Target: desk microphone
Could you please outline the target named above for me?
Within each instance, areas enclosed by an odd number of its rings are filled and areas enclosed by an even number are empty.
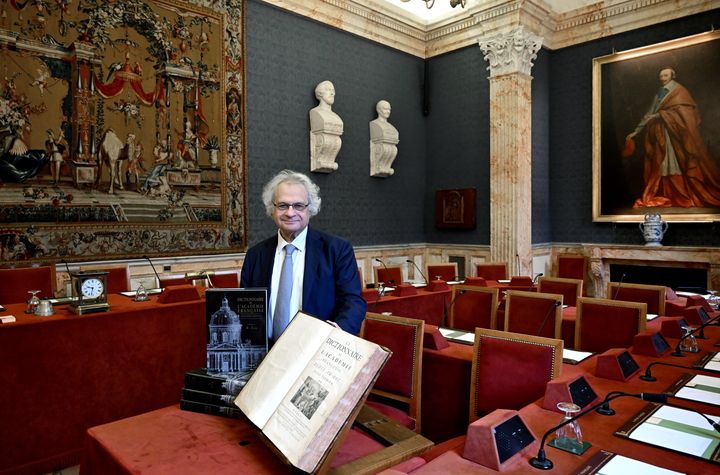
[[[623,273],[614,293],[612,300],[617,300],[618,295],[623,282],[627,274],[628,273]]]
[[[156,270],[153,264],[153,263],[147,255],[142,255],[143,259],[147,260],[151,266],[152,269],[155,275],[157,280],[158,288],[160,288],[160,279],[159,275]]]
[[[646,369],[644,375],[641,375],[639,378],[644,381],[649,381],[653,382],[657,380],[651,373],[651,368],[656,365],[675,367],[679,368],[688,369],[695,371],[708,371],[712,372],[711,370],[707,370],[690,366],[686,366],[658,361],[649,364]]]
[[[61,262],[65,265],[67,273],[68,273],[70,276],[71,272],[69,268],[68,262],[64,259],[62,259]]]
[[[531,282],[530,288],[529,286],[527,289],[527,291],[533,291],[539,278],[544,275],[542,272],[534,276]]]
[[[414,267],[419,273],[422,278],[423,278],[426,285],[428,284],[428,280],[419,267],[420,266],[417,266],[413,260],[408,259],[406,262],[412,264]]]
[[[552,312],[558,307],[562,305],[562,303],[561,302],[556,300],[548,309],[540,326],[537,331],[535,336],[540,336],[542,331],[548,320]]]
[[[380,259],[379,258],[375,258],[375,261],[379,262],[387,272],[388,268],[384,262]],[[386,282],[391,285],[396,283],[395,282],[394,279],[389,280],[391,281]],[[378,284],[380,283],[375,283]]]
[[[518,275],[522,275],[520,262],[520,258],[518,253],[517,252],[515,256],[516,260],[516,264],[518,271]]]
[[[443,306],[443,314],[442,321],[440,327],[446,327],[447,316],[448,316],[450,312],[453,308],[455,303],[459,297],[467,293],[467,290],[461,288],[456,294],[448,306]]]
[[[543,435],[538,452],[536,457],[531,458],[529,462],[532,467],[543,470],[548,470],[553,468],[553,463],[545,455],[544,447],[547,437],[565,425],[569,424],[600,407],[607,404],[611,400],[625,396],[635,397],[652,402],[665,402],[668,395],[656,393],[644,393],[636,394],[624,393],[616,391],[608,394],[604,400],[579,413],[575,416],[571,418],[563,420],[561,423],[550,429]]]
[[[684,335],[678,342],[674,350],[671,354],[672,356],[681,357],[685,356],[681,350],[681,343],[686,339],[693,335],[696,331],[701,331],[699,338],[704,338],[704,328],[708,326],[720,318],[720,313],[718,315],[704,323],[690,332]]]

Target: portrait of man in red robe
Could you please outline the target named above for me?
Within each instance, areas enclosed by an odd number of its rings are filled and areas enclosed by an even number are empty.
[[[712,156],[701,134],[701,121],[697,105],[689,91],[676,81],[675,70],[667,66],[658,73],[661,87],[655,96],[649,109],[632,132],[626,138],[624,157],[639,156],[644,160],[643,169],[644,187],[641,194],[634,202],[633,208],[652,207],[720,207],[720,158]]]

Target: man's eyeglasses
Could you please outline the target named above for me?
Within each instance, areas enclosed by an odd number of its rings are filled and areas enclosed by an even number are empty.
[[[290,204],[281,202],[282,203],[273,203],[276,209],[280,211],[286,211],[292,207],[295,211],[300,212],[304,211],[310,204],[304,203],[294,203]]]

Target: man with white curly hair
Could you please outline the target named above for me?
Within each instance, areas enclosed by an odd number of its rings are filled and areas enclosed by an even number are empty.
[[[268,289],[269,308],[268,331],[271,340],[275,341],[299,309],[320,319],[333,321],[345,331],[357,335],[365,315],[366,304],[361,295],[361,287],[356,259],[351,244],[343,239],[321,232],[308,226],[311,217],[319,212],[321,201],[318,187],[304,174],[289,170],[283,170],[272,178],[265,186],[262,195],[267,214],[273,219],[278,229],[278,233],[248,250],[242,268],[241,287],[264,287]]]

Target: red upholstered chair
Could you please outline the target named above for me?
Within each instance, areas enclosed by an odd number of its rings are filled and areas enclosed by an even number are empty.
[[[453,263],[433,264],[428,264],[426,267],[426,275],[429,280],[437,280],[438,278],[447,282],[458,280],[458,264],[454,262]]]
[[[633,302],[647,303],[647,314],[665,315],[665,297],[666,293],[665,286],[638,284],[621,282],[609,282],[607,290],[607,299],[618,300]]]
[[[561,370],[563,346],[562,340],[478,328],[475,332],[475,338],[471,377],[470,411],[469,418],[471,423],[496,409],[510,409],[517,410],[544,396],[547,382],[559,376]]]
[[[560,294],[563,296],[563,304],[571,307],[575,307],[578,298],[582,296],[583,292],[583,281],[579,279],[560,278],[552,277],[540,277],[538,281],[538,292]]]
[[[498,305],[498,296],[499,290],[496,288],[482,287],[465,285],[455,285],[452,289],[452,295],[450,303],[448,326],[451,328],[474,332],[476,328],[487,328],[494,329],[496,322],[496,313]]]
[[[504,330],[529,335],[543,336],[550,338],[561,338],[562,308],[563,296],[559,294],[552,294],[512,290],[508,290],[506,294],[506,301]]]
[[[575,331],[575,349],[581,351],[588,351],[601,353],[612,348],[627,348],[633,345],[633,340],[636,334],[645,330],[646,326],[646,311],[647,305],[644,303],[585,297],[578,298]]]
[[[91,271],[95,270],[100,271],[107,271],[108,293],[110,294],[114,294],[131,290],[130,273],[129,266],[126,264],[111,264],[103,266],[93,265],[81,266],[80,271]]]
[[[482,277],[488,280],[504,280],[508,279],[507,263],[497,262],[495,263],[484,263],[476,264],[475,268],[476,272],[476,277]]]
[[[398,266],[389,266],[385,267],[379,266],[381,267],[374,267],[375,284],[383,283],[386,286],[395,286],[403,283],[404,280],[402,274],[402,267]]]
[[[6,304],[27,302],[30,297],[29,290],[40,290],[38,298],[53,298],[55,285],[55,266],[39,266],[35,267],[5,268],[0,269],[0,281],[2,284],[0,287],[0,304]]]
[[[587,257],[581,254],[565,253],[560,253],[557,258],[557,269],[556,273],[557,277],[564,278],[580,279],[587,285],[588,265]]]
[[[208,287],[223,288],[239,288],[239,275],[237,270],[234,271],[226,271],[218,272],[213,275],[208,276],[207,280],[208,282]]]
[[[424,337],[424,321],[422,320],[371,313],[367,313],[361,329],[360,337],[391,349],[393,353],[376,381],[366,404],[410,429],[420,433],[421,423],[420,413],[421,400],[422,356]]]

